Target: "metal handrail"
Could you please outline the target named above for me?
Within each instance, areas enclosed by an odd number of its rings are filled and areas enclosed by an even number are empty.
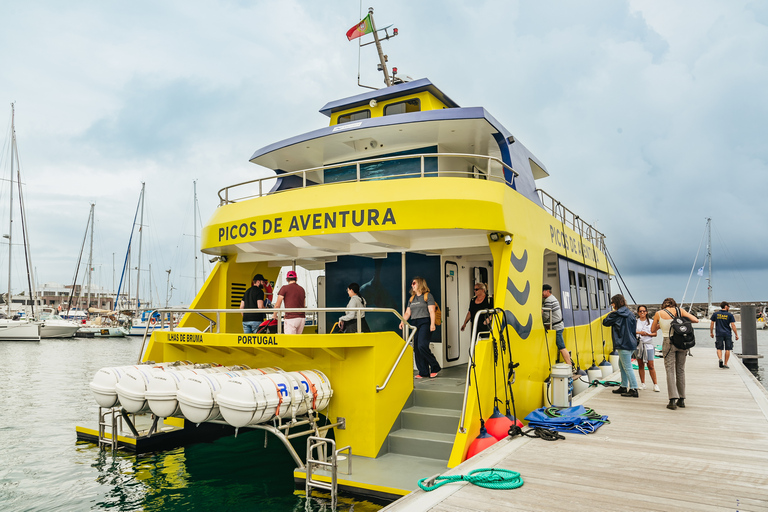
[[[472,337],[469,349],[470,362],[469,362],[467,370],[467,375],[465,383],[465,388],[459,426],[459,430],[463,435],[466,431],[464,425],[471,373],[473,365],[475,348],[477,343],[477,330],[479,318],[481,314],[493,313],[502,311],[501,309],[496,308],[490,309],[479,310],[476,314],[473,323]]]
[[[495,162],[512,173],[513,179],[520,175],[509,165],[494,156],[463,153],[426,153],[421,154],[394,156],[361,160],[317,167],[284,173],[278,175],[250,180],[225,187],[219,190],[220,206],[238,201],[270,194],[275,192],[270,191],[264,192],[263,187],[264,181],[291,176],[302,176],[302,188],[307,188],[307,174],[313,172],[356,166],[356,177],[352,180],[337,181],[332,184],[379,180],[383,178],[430,177],[425,175],[425,158],[469,158],[487,161],[485,179],[507,183],[506,177],[491,175],[491,164]],[[408,159],[420,159],[420,173],[405,173],[380,177],[365,178],[361,176],[360,169],[361,165],[365,165],[382,162]],[[230,190],[238,187],[258,183],[258,193],[235,199],[230,198]],[[470,171],[437,170],[439,177],[446,177],[446,175],[456,175],[464,177],[471,177],[475,175]],[[325,185],[325,183],[316,183],[311,186]]]
[[[605,251],[605,235],[586,222],[556,199],[542,189],[536,189],[543,207],[554,217],[577,232],[581,236],[595,245],[601,250]]]
[[[384,382],[381,386],[376,386],[376,391],[377,393],[385,389],[393,374],[396,368],[399,364],[408,346],[412,341],[417,329],[411,327],[406,323],[404,321],[403,325],[405,330],[409,330],[410,332],[405,338],[405,342],[395,362],[391,368]]]

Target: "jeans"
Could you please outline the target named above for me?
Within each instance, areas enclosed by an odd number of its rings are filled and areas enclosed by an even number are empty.
[[[632,367],[631,358],[632,350],[625,350],[619,349],[619,363],[621,374],[621,387],[628,389],[637,389],[638,385]]]
[[[256,333],[258,329],[258,328],[262,322],[260,321],[245,321],[241,324],[243,324],[243,332],[246,334],[252,333]]]
[[[662,347],[662,352],[664,356],[664,360],[666,375],[668,394],[669,399],[685,398],[685,364],[688,351],[679,349],[670,343],[670,338],[664,337]]]
[[[429,317],[412,320],[412,321],[417,330],[414,339],[414,352],[415,362],[420,376],[424,378],[430,377],[430,374],[439,372],[441,368],[430,348],[430,340],[432,331],[430,331],[431,321]]]

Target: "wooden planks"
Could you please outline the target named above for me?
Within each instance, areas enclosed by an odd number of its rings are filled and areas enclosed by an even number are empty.
[[[697,347],[686,363],[686,409],[666,410],[668,399],[662,358],[655,360],[661,393],[653,392],[650,378],[646,371],[647,390],[640,391],[640,398],[619,397],[606,388],[588,394],[585,405],[609,416],[612,423],[589,435],[566,434],[566,441],[547,442],[539,440],[505,440],[446,474],[465,474],[475,468],[494,467],[520,471],[526,484],[515,490],[490,490],[467,484],[449,484],[429,493],[417,490],[383,510],[481,511],[666,511],[768,511],[768,395],[739,360],[732,357],[729,370],[719,369],[714,349]]]

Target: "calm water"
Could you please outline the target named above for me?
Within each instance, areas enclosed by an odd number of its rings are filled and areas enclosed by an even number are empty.
[[[116,455],[101,451],[93,444],[76,442],[75,426],[97,428],[98,408],[87,385],[100,367],[135,364],[142,338],[132,337],[123,339],[92,339],[44,340],[39,343],[0,342],[0,447],[0,511],[112,510],[125,511],[144,510],[148,511],[203,510],[315,511],[330,510],[329,502],[314,498],[308,502],[303,496],[294,494],[292,472],[295,466],[280,442],[271,437],[265,450],[263,432],[248,432],[232,438],[141,456],[121,452]],[[370,503],[343,500],[337,510],[374,511],[382,507]]]

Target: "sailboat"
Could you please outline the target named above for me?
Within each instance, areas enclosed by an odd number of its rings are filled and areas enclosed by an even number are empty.
[[[7,309],[5,314],[0,313],[0,341],[40,341],[41,335],[41,329],[40,324],[32,321],[18,319],[11,312],[12,297],[11,284],[13,221],[13,196],[14,174],[14,160],[16,164],[20,197],[20,205],[22,200],[21,193],[21,180],[15,130],[15,104],[11,103],[11,126],[10,163],[9,224],[8,234],[3,236],[8,239],[8,290],[6,298]],[[25,256],[30,287],[32,282],[26,242],[26,226],[22,211],[22,228],[25,244]]]
[[[93,265],[93,230],[95,222],[95,204],[91,203],[89,218],[86,228],[86,237],[83,241],[72,287],[72,294],[73,296],[76,288],[78,270],[79,270],[86,239],[90,229],[90,244],[88,264],[87,283],[87,292],[86,305],[89,315],[95,315],[86,324],[78,326],[78,336],[83,337],[123,337],[128,334],[128,330],[119,324],[117,312],[90,307],[91,287],[91,281]],[[73,297],[71,296],[68,303],[72,305]]]

